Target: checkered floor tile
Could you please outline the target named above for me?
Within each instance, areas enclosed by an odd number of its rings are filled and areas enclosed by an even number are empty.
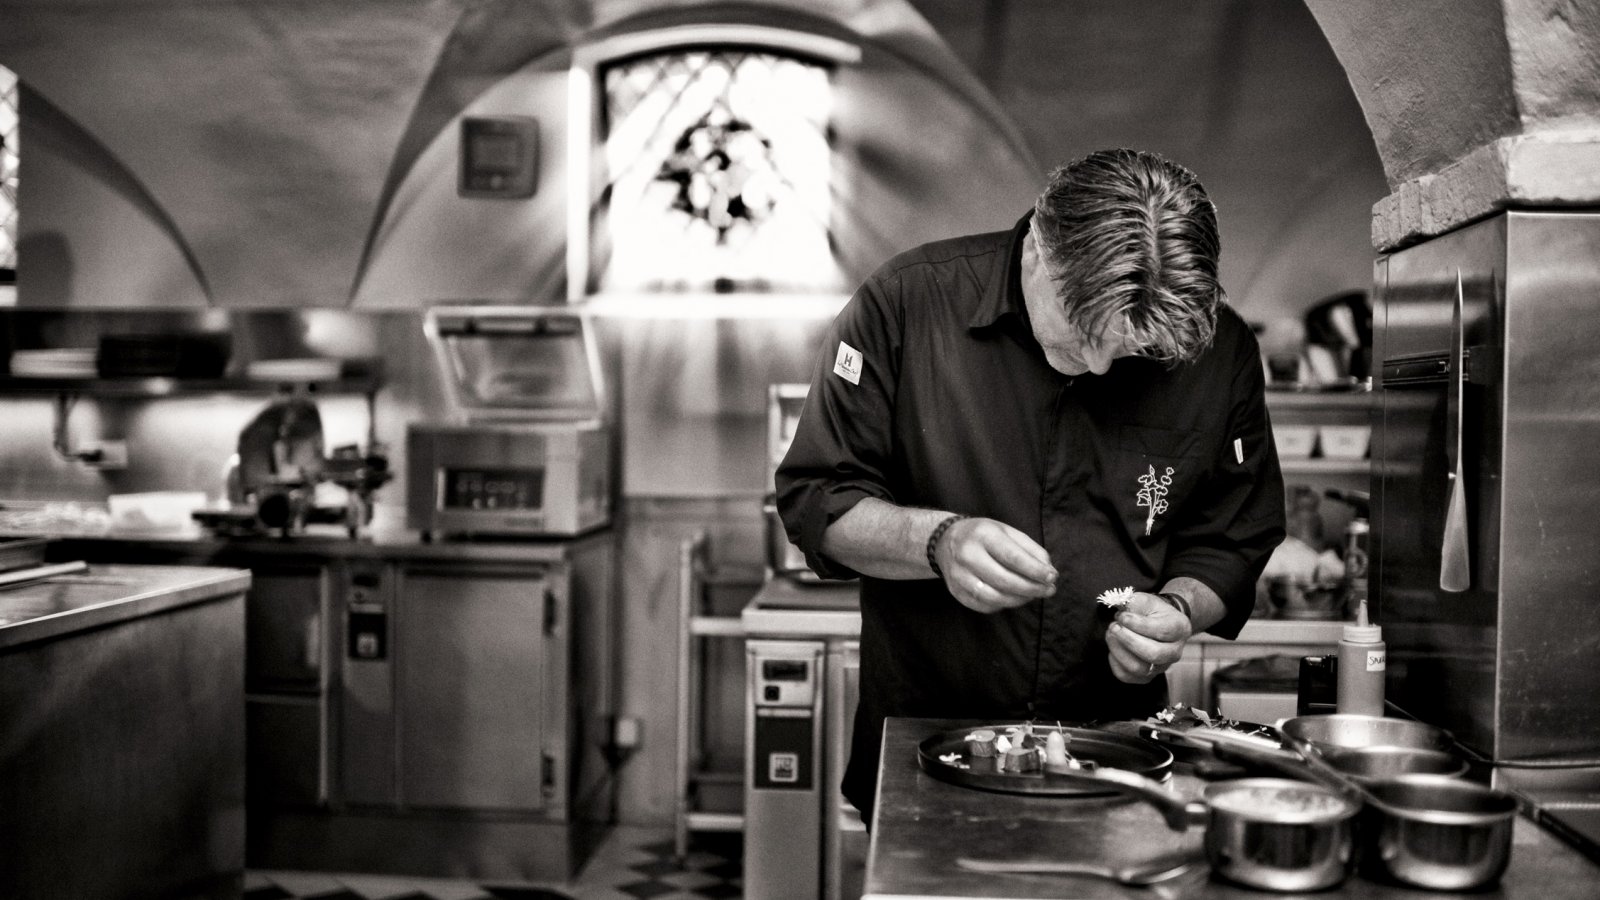
[[[669,830],[619,827],[603,842],[575,880],[556,884],[481,884],[463,881],[359,874],[254,870],[246,873],[244,900],[728,900],[742,896],[742,836],[737,834],[694,834],[688,855],[680,861],[675,858],[675,849]]]

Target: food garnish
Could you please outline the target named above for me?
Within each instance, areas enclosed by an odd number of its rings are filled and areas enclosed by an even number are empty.
[[[966,735],[965,739],[967,743],[968,751],[973,757],[993,757],[997,755],[997,737],[994,731],[990,729],[981,729]]]
[[[1280,745],[1277,737],[1268,726],[1240,721],[1222,716],[1220,712],[1212,713],[1204,709],[1178,702],[1158,712],[1146,720],[1161,724],[1169,725],[1179,728],[1208,728],[1222,730],[1269,741],[1275,746]]]
[[[1131,586],[1119,588],[1114,588],[1103,591],[1097,598],[1099,603],[1111,609],[1118,610],[1125,608],[1131,603],[1135,592]]]

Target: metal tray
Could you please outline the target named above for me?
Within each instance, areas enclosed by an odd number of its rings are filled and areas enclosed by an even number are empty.
[[[45,538],[0,538],[0,573],[43,564],[49,539]]]
[[[936,733],[918,744],[918,762],[923,771],[939,780],[964,787],[1001,793],[1062,796],[1100,796],[1120,793],[1114,788],[1097,786],[1090,780],[1049,774],[999,773],[995,757],[973,757],[968,754],[966,736],[976,730],[987,728],[1002,734],[1019,723],[979,725]],[[1104,768],[1113,768],[1136,773],[1157,781],[1163,780],[1170,774],[1174,758],[1169,750],[1147,739],[1083,727],[1044,725],[1034,723],[1033,733],[1041,737],[1059,729],[1068,740],[1067,749],[1072,756]],[[955,752],[968,769],[944,762],[939,758]]]

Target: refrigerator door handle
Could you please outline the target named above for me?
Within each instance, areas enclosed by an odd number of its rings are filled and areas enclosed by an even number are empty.
[[[1449,499],[1443,531],[1441,554],[1440,587],[1443,591],[1457,593],[1466,591],[1470,586],[1469,546],[1463,454],[1464,396],[1464,296],[1462,276],[1458,268],[1455,300],[1453,314],[1452,341],[1448,387],[1447,416],[1450,435],[1446,440],[1451,454],[1449,477]]]

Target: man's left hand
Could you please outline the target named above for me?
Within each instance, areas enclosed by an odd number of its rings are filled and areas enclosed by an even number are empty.
[[[1115,621],[1106,631],[1110,665],[1114,675],[1124,683],[1147,684],[1181,658],[1185,643],[1192,633],[1192,625],[1189,618],[1168,602],[1151,593],[1135,593],[1129,604],[1117,613]]]

